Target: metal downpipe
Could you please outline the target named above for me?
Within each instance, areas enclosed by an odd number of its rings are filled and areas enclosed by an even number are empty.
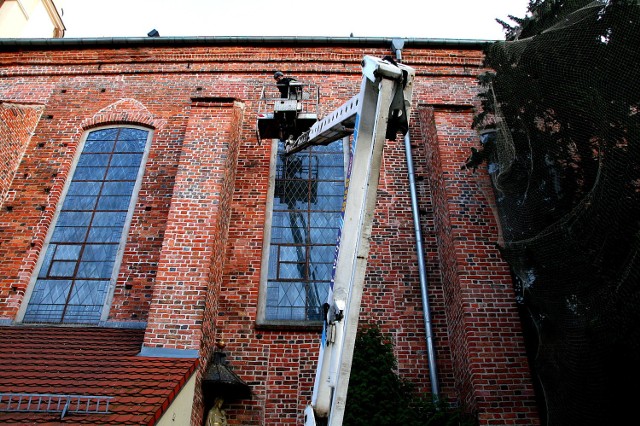
[[[427,280],[421,229],[416,185],[409,131],[408,130],[404,137],[405,152],[407,167],[411,200],[412,213],[416,246],[422,302],[423,306],[423,318],[425,326],[425,335],[427,350],[429,370],[433,402],[436,403],[440,400],[439,393],[439,387],[432,328],[431,323],[431,319],[430,306],[428,296],[428,282]],[[393,39],[391,47],[396,56],[397,62],[402,62],[402,56],[401,54],[404,43],[404,39]]]
[[[423,312],[423,318],[425,326],[425,334],[432,394],[432,399],[436,404],[439,400],[439,388],[432,329],[430,307],[428,296],[428,285],[424,255],[418,204],[418,200],[413,165],[409,132],[404,137],[405,150],[411,198],[412,212],[415,233],[416,249],[418,264]]]

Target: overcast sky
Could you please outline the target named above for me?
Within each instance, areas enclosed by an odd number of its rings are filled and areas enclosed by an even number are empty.
[[[494,20],[498,18],[509,22],[508,14],[524,18],[529,0],[369,0],[273,1],[259,0],[56,0],[63,10],[63,21],[66,27],[65,38],[120,37],[146,37],[149,31],[156,28],[161,36],[177,37],[184,36],[288,36],[311,37],[383,37],[504,40],[503,28]]]

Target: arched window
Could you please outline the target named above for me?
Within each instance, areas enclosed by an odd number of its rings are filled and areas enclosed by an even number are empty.
[[[128,228],[130,222],[150,138],[150,130],[132,127],[111,127],[90,131],[86,136],[54,220],[53,230],[49,234],[31,288],[31,293],[22,321],[26,323],[98,323],[103,315],[116,279]]]
[[[322,320],[322,305],[326,300],[332,275],[336,244],[340,226],[342,205],[345,185],[345,158],[342,141],[337,141],[325,146],[313,146],[301,152],[287,156],[284,152],[284,142],[274,141],[279,144],[275,162],[275,178],[272,182],[273,192],[271,215],[265,236],[269,238],[268,247],[264,252],[263,271],[259,321],[268,324]]]

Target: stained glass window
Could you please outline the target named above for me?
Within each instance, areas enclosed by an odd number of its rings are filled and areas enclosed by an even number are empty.
[[[322,305],[326,300],[331,278],[336,242],[339,230],[344,189],[344,164],[343,143],[338,141],[325,146],[314,146],[296,154],[285,156],[284,143],[280,142],[277,158],[268,265],[265,318],[270,320],[318,321],[322,320]]]
[[[46,246],[37,278],[22,322],[67,323],[98,323],[107,297],[129,211],[132,207],[132,198],[147,143],[149,131],[135,128],[117,127],[92,131],[87,137],[57,218],[53,231]]]

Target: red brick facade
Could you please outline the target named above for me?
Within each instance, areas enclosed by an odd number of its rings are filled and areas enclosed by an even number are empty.
[[[305,43],[252,41],[248,39],[232,43],[214,39],[204,42],[162,44],[155,40],[109,45],[62,43],[52,46],[8,45],[0,54],[0,161],[3,169],[0,173],[0,322],[18,328],[19,312],[84,132],[98,126],[129,123],[153,130],[152,142],[106,323],[146,326],[144,347],[199,351],[203,373],[216,338],[224,338],[231,367],[252,389],[253,399],[230,404],[227,410],[230,425],[301,425],[303,410],[311,395],[319,330],[260,328],[256,323],[271,154],[271,142],[257,140],[255,130],[258,97],[264,84],[273,84],[272,73],[278,69],[321,88],[321,117],[358,92],[361,78],[360,63],[363,55],[388,56],[391,42],[316,40]],[[482,425],[533,425],[539,423],[509,272],[495,246],[498,236],[487,179],[480,169],[475,173],[459,169],[478,138],[470,128],[477,89],[476,76],[482,69],[482,45],[441,45],[425,40],[407,45],[402,60],[417,70],[411,136],[417,179],[441,395],[478,414]],[[377,322],[392,336],[401,374],[429,392],[430,387],[418,273],[403,141],[390,141],[385,149],[361,321]],[[201,423],[203,402],[198,394],[192,424]]]

